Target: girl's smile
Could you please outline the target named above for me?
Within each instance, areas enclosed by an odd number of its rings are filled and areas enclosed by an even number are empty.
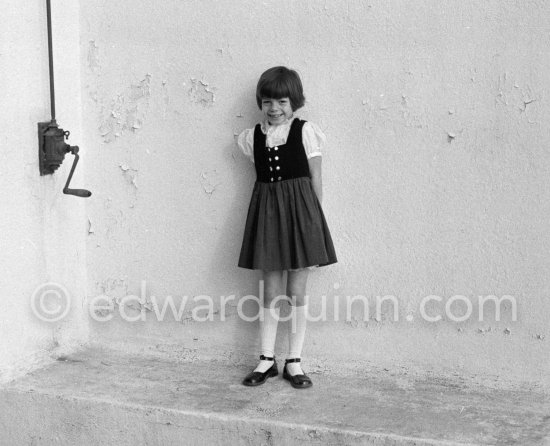
[[[263,98],[261,103],[262,107],[262,111],[269,124],[274,126],[282,124],[288,119],[292,118],[293,114],[292,106],[288,97],[278,98],[280,99],[270,98]]]

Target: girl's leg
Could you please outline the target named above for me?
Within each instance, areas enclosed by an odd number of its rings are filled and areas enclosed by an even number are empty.
[[[293,314],[289,324],[289,358],[301,358],[302,350],[305,336],[307,316],[307,298],[306,293],[307,281],[309,273],[308,269],[294,271],[288,271],[287,286],[287,295],[291,302]],[[288,363],[286,367],[289,374],[293,376],[299,374],[304,374],[299,362],[293,363]]]
[[[261,354],[267,357],[274,357],[274,351],[279,315],[279,305],[275,309],[272,304],[277,303],[273,300],[283,292],[283,271],[265,271],[263,275],[264,285],[264,298],[263,307],[259,309],[261,313],[260,322],[261,350]],[[273,365],[274,361],[270,360],[261,360],[254,371],[264,373]]]
[[[283,271],[263,271],[264,291],[264,307],[269,307],[277,296],[284,294],[283,277]]]

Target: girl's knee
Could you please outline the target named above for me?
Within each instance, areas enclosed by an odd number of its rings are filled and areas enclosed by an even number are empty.
[[[306,305],[308,301],[308,296],[303,294],[294,294],[296,295],[291,295],[289,301],[292,306],[300,307]]]
[[[301,270],[297,271],[288,271],[287,289],[287,293],[289,296],[294,295],[301,295],[305,294],[307,283],[308,276],[309,272],[308,270]]]
[[[300,306],[304,306],[307,300],[306,292],[307,282],[309,270],[305,269],[304,270],[294,271],[289,271],[288,275],[287,288],[287,294],[290,300],[291,305]]]
[[[263,306],[266,308],[279,306],[281,301],[286,300],[286,296],[282,296],[276,293],[268,294],[270,293],[266,293],[263,297]]]

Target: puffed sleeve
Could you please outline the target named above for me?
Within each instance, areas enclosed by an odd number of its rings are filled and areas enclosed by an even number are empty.
[[[318,126],[308,121],[303,125],[302,132],[302,141],[305,149],[306,155],[308,159],[312,158],[316,156],[322,156],[322,151],[326,141],[326,136]]]
[[[253,144],[254,146],[254,129],[245,129],[238,137],[238,145],[241,150],[245,155],[248,158],[254,163]]]

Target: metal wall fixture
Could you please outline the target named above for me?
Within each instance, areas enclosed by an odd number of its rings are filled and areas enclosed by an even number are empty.
[[[66,154],[70,152],[75,156],[74,161],[64,188],[62,193],[82,197],[90,197],[93,193],[84,189],[74,189],[68,188],[79,159],[79,146],[69,146],[64,140],[69,138],[70,132],[64,130],[57,125],[55,114],[55,103],[54,80],[52,39],[51,10],[50,0],[46,0],[47,10],[48,43],[49,59],[50,96],[51,118],[50,122],[38,122],[38,129],[39,151],[39,167],[41,175],[53,174],[59,167],[62,163]]]

